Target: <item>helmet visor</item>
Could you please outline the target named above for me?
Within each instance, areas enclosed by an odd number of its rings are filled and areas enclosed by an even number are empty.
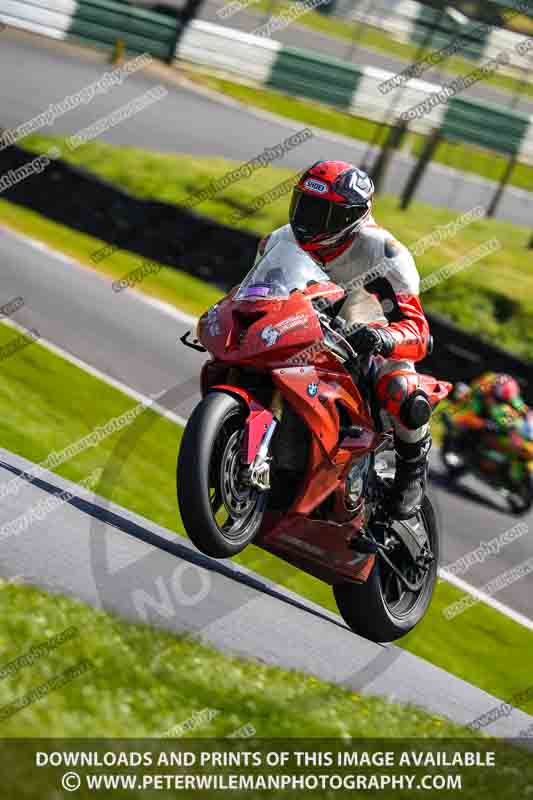
[[[360,220],[368,211],[368,206],[364,204],[351,206],[333,202],[317,196],[311,195],[295,187],[292,197],[289,216],[290,223],[297,240],[302,241],[309,240],[321,235],[330,236],[341,232]]]
[[[289,215],[290,224],[298,239],[310,238],[326,232],[330,210],[330,201],[306,193],[295,187],[293,191]]]
[[[349,206],[336,203],[332,203],[329,224],[332,233],[342,230],[359,221],[368,211],[368,207],[366,204]]]

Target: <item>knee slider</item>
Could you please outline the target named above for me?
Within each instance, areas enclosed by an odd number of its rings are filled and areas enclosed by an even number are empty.
[[[402,423],[410,430],[415,430],[423,426],[428,423],[431,417],[432,409],[427,396],[423,390],[417,389],[401,404],[399,417]]]

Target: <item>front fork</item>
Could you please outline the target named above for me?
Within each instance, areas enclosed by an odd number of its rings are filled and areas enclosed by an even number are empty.
[[[270,466],[272,458],[269,454],[269,450],[272,439],[278,425],[281,421],[283,413],[283,398],[279,390],[275,389],[270,409],[272,415],[272,419],[267,428],[262,438],[256,454],[251,464],[245,467],[242,474],[243,481],[260,492],[268,491],[271,487],[270,480]]]

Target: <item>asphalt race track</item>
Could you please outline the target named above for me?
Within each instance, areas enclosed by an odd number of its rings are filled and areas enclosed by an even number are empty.
[[[58,118],[53,125],[42,130],[43,134],[74,134],[159,84],[164,83],[169,91],[167,96],[147,109],[104,133],[100,139],[115,145],[128,145],[168,152],[189,153],[195,155],[218,155],[244,162],[263,152],[265,147],[272,147],[303,126],[249,110],[232,102],[220,102],[218,96],[199,91],[180,78],[176,70],[157,67],[157,70],[131,75],[123,84]],[[0,85],[0,128],[10,129],[31,119],[56,102],[88,85],[109,69],[100,56],[85,56],[33,36],[3,31],[0,52],[0,75],[17,74],[17,81],[3,81]],[[460,211],[487,204],[495,190],[495,184],[475,176],[464,177],[461,173],[440,165],[431,165],[418,189],[417,199]],[[298,148],[292,150],[273,165],[299,169],[317,160],[330,157],[359,162],[368,148],[366,143],[316,131],[314,137]],[[496,217],[531,226],[529,192],[510,187],[505,190]],[[408,156],[400,153],[393,161],[384,186],[385,192],[400,193],[415,162]],[[22,62],[25,70],[17,68]]]

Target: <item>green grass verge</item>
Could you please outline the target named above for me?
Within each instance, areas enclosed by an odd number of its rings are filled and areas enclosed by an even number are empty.
[[[461,795],[466,800],[509,800],[526,796],[533,777],[530,754],[489,739],[482,743],[474,733],[412,706],[390,703],[375,697],[367,697],[305,675],[221,654],[186,637],[177,637],[153,628],[131,625],[73,600],[0,581],[1,630],[4,664],[70,628],[74,637],[0,682],[0,705],[4,707],[31,694],[84,661],[87,671],[64,685],[43,695],[0,723],[3,761],[10,764],[3,777],[4,797],[31,798],[57,797],[62,770],[28,769],[27,744],[9,740],[49,737],[88,739],[86,748],[79,742],[76,750],[105,752],[114,748],[90,740],[100,737],[121,737],[121,751],[187,750],[194,752],[226,750],[222,739],[244,729],[255,736],[254,740],[226,743],[229,750],[244,749],[256,752],[302,749],[301,739],[318,739],[315,746],[307,740],[305,749],[334,752],[353,737],[355,748],[373,749],[368,740],[381,740],[375,749],[394,752],[437,751],[448,753],[450,758],[459,752],[495,753],[497,768],[439,769],[438,774],[464,774]],[[139,789],[128,791],[107,791],[118,797],[155,798],[160,792]],[[256,792],[253,797],[295,798],[295,792]],[[385,787],[379,794],[388,800],[413,796]],[[118,774],[121,769],[89,769],[77,770],[82,774]],[[206,767],[192,772],[227,774],[228,770]],[[436,774],[430,767],[416,772],[402,767],[402,774]],[[181,797],[195,799],[199,792],[188,790],[178,792]],[[152,748],[135,741],[143,737],[154,739]],[[149,769],[129,769],[121,774],[151,773]],[[320,770],[319,774],[344,772],[340,769]],[[180,727],[191,720],[194,724],[192,731]],[[315,797],[333,797],[333,793],[317,792]],[[78,796],[89,797],[83,783]],[[174,768],[156,771],[174,775]],[[285,745],[276,745],[275,739],[284,739]],[[217,737],[217,743],[205,741],[209,737]],[[348,792],[334,793],[338,797],[346,797]],[[245,771],[232,768],[233,775]],[[215,796],[201,791],[201,797]],[[387,774],[373,769],[371,774]],[[165,797],[178,796],[166,791]],[[238,797],[253,795],[237,792]]]
[[[489,239],[498,238],[503,248],[434,287],[423,295],[423,303],[430,310],[438,311],[465,329],[527,358],[533,358],[533,264],[525,247],[531,234],[527,229],[504,222],[479,220],[426,251],[417,260],[422,277],[455,262]],[[86,168],[139,196],[155,198],[178,204],[185,202],[188,195],[225,174],[234,163],[218,158],[168,155],[131,148],[92,143],[66,156],[69,160]],[[383,195],[376,201],[377,220],[409,246],[458,218],[455,212],[415,202],[407,213],[398,210],[396,197]],[[49,221],[29,211],[0,200],[0,218],[20,231],[44,240],[93,267],[90,254],[101,247],[101,243]],[[199,212],[227,224],[235,211],[245,212],[256,198],[292,174],[289,170],[270,167],[255,171],[251,177],[233,184],[199,206]],[[144,280],[142,288],[195,313],[201,312],[221,294],[203,283],[170,269],[165,270]],[[262,235],[287,222],[288,196],[265,206],[242,222],[242,227]],[[118,252],[97,265],[98,269],[116,277],[123,275],[139,263],[139,258],[123,252]],[[36,151],[46,151],[52,140],[61,145],[63,140],[33,137],[25,143]]]
[[[355,57],[360,48],[366,48],[398,58],[410,63],[420,59],[426,54],[439,50],[442,45],[429,46],[420,54],[419,45],[399,41],[388,33],[370,25],[361,25],[336,16],[327,16],[315,11],[309,11],[297,19],[296,24],[346,42],[346,49],[340,56],[347,59],[352,51],[351,46],[354,39],[354,27],[356,40]],[[459,56],[453,56],[443,61],[439,66],[448,75],[467,75],[475,69],[478,63]],[[514,94],[520,86],[521,79],[509,75],[496,73],[485,80],[484,84]],[[272,8],[271,0],[262,0],[252,8],[265,11],[270,10],[274,16],[290,8],[291,2],[276,2]],[[527,96],[533,96],[533,85],[530,81],[521,88],[521,92]]]
[[[297,98],[279,91],[228,80],[194,69],[187,69],[187,73],[192,80],[221,92],[240,101],[285,117],[306,123],[312,126],[357,139],[382,145],[386,140],[390,128],[363,117],[353,115],[318,102]],[[433,160],[468,174],[474,174],[499,183],[509,160],[505,156],[463,143],[444,142],[438,147]],[[530,191],[533,186],[533,165],[518,162],[511,175],[510,185]],[[405,139],[403,149],[412,151],[415,156],[419,156],[426,140],[424,136],[411,132]],[[382,128],[376,139],[377,128]]]
[[[35,343],[2,362],[4,380],[0,383],[0,440],[5,448],[37,463],[43,461],[51,451],[59,451],[135,405],[134,401]],[[449,622],[444,617],[441,609],[463,596],[453,587],[439,580],[432,605],[424,622],[400,642],[401,646],[506,701],[530,686],[533,666],[533,633],[492,609],[479,604]],[[79,482],[99,468],[108,467],[96,489],[97,493],[178,533],[184,534],[176,505],[175,472],[181,429],[168,420],[146,410],[142,430],[125,463],[119,465],[113,453],[121,434],[117,432],[58,467],[57,472],[66,478]],[[251,546],[235,560],[330,610],[336,611],[330,587],[290,566],[258,548]],[[14,330],[0,324],[0,348],[15,336]],[[12,613],[2,615],[3,624],[9,626]],[[533,712],[532,700],[522,707]],[[63,389],[69,386],[68,397]],[[33,624],[31,616],[26,624]]]
[[[178,637],[153,628],[128,624],[74,600],[2,581],[0,587],[1,633],[4,665],[52,637],[74,626],[76,635],[35,662],[0,681],[0,706],[4,707],[86,659],[93,667],[67,684],[0,722],[1,737],[161,737],[205,708],[218,712],[214,717],[184,736],[225,737],[245,725],[253,725],[259,737],[384,737],[415,737],[470,736],[474,733],[414,707],[388,703],[378,698],[366,697],[320,681],[312,677],[230,657],[185,637]]]

